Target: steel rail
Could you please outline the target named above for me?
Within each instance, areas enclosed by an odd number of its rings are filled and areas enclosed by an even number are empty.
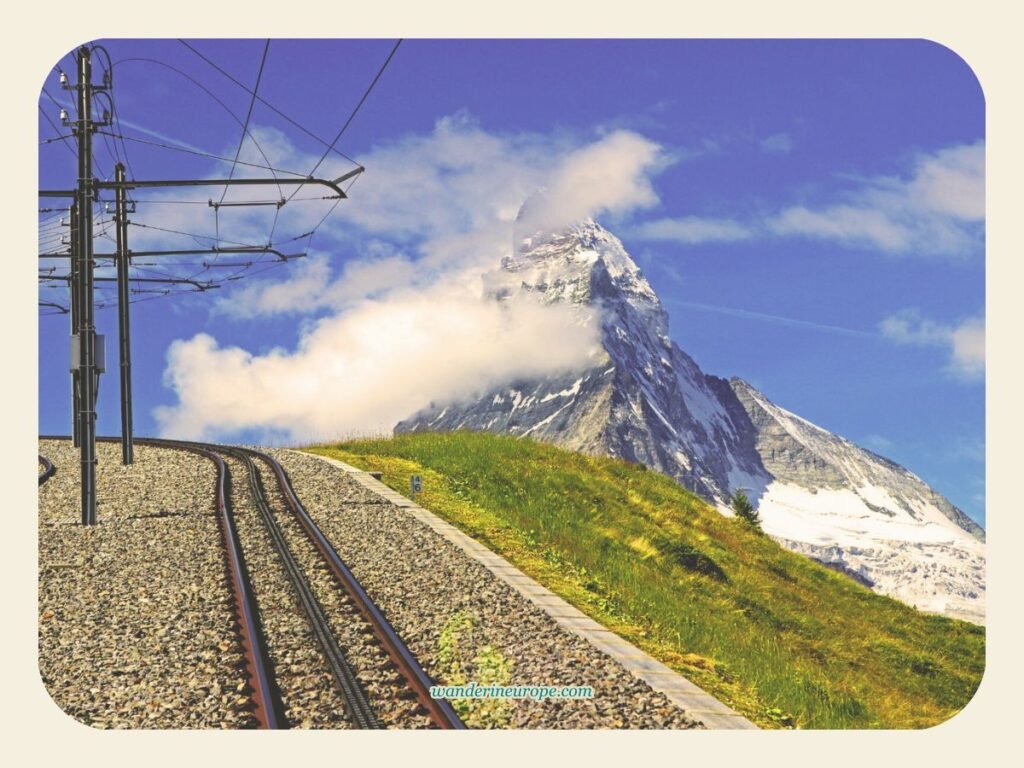
[[[283,500],[325,562],[334,577],[369,624],[373,633],[435,725],[442,729],[463,729],[467,728],[448,701],[431,697],[430,691],[433,681],[300,502],[283,467],[277,460],[265,453],[246,448],[151,438],[139,438],[138,444],[189,451],[210,458],[218,466],[217,503],[224,532],[230,524],[230,534],[225,532],[225,542],[233,542],[228,551],[234,555],[231,568],[232,583],[249,584],[248,576],[225,487],[230,483],[230,470],[219,453],[227,454],[251,467],[249,475],[255,498],[266,501],[253,459],[258,459],[267,465],[274,475]],[[254,702],[260,694],[257,718],[263,727],[274,728],[287,727],[279,692],[273,682],[272,668],[259,622],[259,614],[252,591],[245,590],[245,600],[239,599],[239,592],[235,591],[239,615],[255,619],[256,643],[266,661],[260,687],[253,684]],[[106,442],[117,442],[118,438],[98,438]],[[254,661],[246,649],[247,662]],[[68,439],[45,436],[41,439]]]
[[[245,466],[249,480],[249,488],[286,574],[296,593],[345,703],[350,720],[358,729],[378,729],[382,727],[364,689],[340,647],[321,604],[315,595],[301,567],[297,561],[270,507],[258,469],[250,454],[245,450],[216,446],[215,451],[238,460]]]
[[[220,456],[202,446],[154,438],[139,438],[134,441],[139,444],[187,451],[204,457],[213,462],[217,471],[215,486],[215,501],[218,523],[227,556],[227,568],[237,625],[239,630],[254,707],[254,716],[262,729],[288,728],[280,693],[277,687],[254,593],[249,587],[251,582],[239,539],[227,490],[230,484],[230,470]],[[119,442],[119,438],[99,437],[101,442]],[[69,436],[41,436],[41,439],[69,439]]]
[[[434,683],[382,612],[370,597],[329,541],[304,508],[296,495],[288,477],[280,463],[267,454],[249,449],[241,449],[265,462],[274,473],[284,499],[314,545],[320,552],[335,577],[348,593],[358,609],[369,623],[376,637],[390,657],[423,707],[437,726],[443,729],[465,729],[466,727],[450,704],[445,699],[434,699],[429,692]]]
[[[56,468],[49,459],[41,454],[38,454],[38,461],[43,470],[39,475],[38,483],[40,487],[56,473]]]
[[[269,653],[254,592],[250,587],[251,580],[234,520],[234,514],[227,490],[230,485],[230,470],[220,455],[201,446],[161,439],[137,439],[135,443],[157,447],[177,448],[209,458],[217,466],[216,503],[223,540],[228,557],[229,575],[242,637],[242,643],[255,706],[254,715],[263,729],[280,729],[288,727],[282,700],[275,681],[273,666]]]

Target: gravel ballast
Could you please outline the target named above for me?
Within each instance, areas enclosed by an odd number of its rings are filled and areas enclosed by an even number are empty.
[[[260,616],[264,635],[288,723],[293,727],[312,728],[349,728],[343,701],[333,686],[329,670],[269,536],[249,488],[247,472],[241,460],[224,457],[231,474],[231,499],[236,527],[250,577]]]
[[[59,471],[39,489],[39,666],[43,682],[56,704],[69,715],[89,725],[106,728],[236,728],[253,726],[240,645],[235,632],[220,535],[213,504],[214,464],[189,453],[136,445],[134,466],[121,466],[119,444],[98,443],[98,525],[87,528],[80,525],[79,453],[66,441],[40,441],[40,450]]]
[[[250,728],[256,726],[237,632],[213,494],[216,472],[209,459],[179,450],[136,445],[134,466],[122,467],[118,443],[98,443],[98,525],[87,529],[79,524],[79,455],[68,440],[40,440],[39,449],[59,470],[39,491],[39,661],[42,680],[58,706],[75,719],[100,728]],[[300,500],[433,679],[440,684],[470,683],[527,686],[591,686],[594,698],[536,701],[526,699],[459,702],[456,707],[470,727],[553,728],[699,728],[680,708],[586,641],[561,627],[485,568],[409,514],[354,481],[344,471],[313,457],[282,450],[273,452],[286,469]],[[304,728],[349,728],[348,715],[306,618],[278,560],[251,495],[244,464],[228,457],[236,521],[290,726]],[[257,461],[272,512],[383,726],[390,728],[431,728],[431,724],[362,619],[282,501],[272,472]]]
[[[435,681],[447,685],[458,675],[480,684],[488,681],[472,679],[496,668],[507,671],[505,685],[592,686],[593,699],[510,700],[502,703],[475,701],[466,719],[475,725],[521,728],[690,728],[699,726],[674,704],[581,638],[560,628],[551,618],[449,542],[399,508],[356,483],[344,471],[314,457],[283,450],[273,453],[285,468],[302,503]],[[457,647],[458,670],[451,663],[453,639]],[[452,617],[462,617],[461,627],[453,627]]]
[[[369,624],[358,611],[349,597],[325,565],[321,556],[283,500],[274,475],[263,462],[256,460],[256,464],[273,514],[292,553],[303,570],[305,577],[330,624],[331,629],[347,661],[367,695],[382,726],[388,728],[431,728],[432,723],[411,692],[385,652],[379,645]],[[233,466],[232,472],[240,477],[240,466],[237,473]],[[330,675],[325,665],[323,675]],[[324,681],[330,682],[331,677],[324,677]],[[316,647],[321,663],[323,658]]]

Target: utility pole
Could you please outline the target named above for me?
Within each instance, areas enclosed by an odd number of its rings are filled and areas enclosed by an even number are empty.
[[[125,183],[125,165],[118,162],[115,167],[115,179],[120,186],[115,190],[116,256],[118,299],[120,378],[122,444],[122,461],[125,466],[133,463],[132,407],[131,376],[129,296],[129,252],[127,242],[127,207]]]
[[[96,410],[99,375],[105,370],[104,338],[96,333],[94,318],[94,288],[96,282],[116,282],[118,292],[122,438],[122,458],[125,465],[133,463],[129,299],[129,283],[191,284],[199,291],[220,286],[187,278],[132,278],[129,273],[131,252],[127,242],[128,191],[139,188],[175,188],[210,186],[302,186],[311,184],[327,187],[334,195],[323,199],[346,199],[341,183],[362,173],[365,169],[361,166],[335,179],[325,179],[309,176],[302,178],[263,178],[127,180],[123,163],[116,163],[114,181],[103,181],[93,177],[92,136],[98,128],[109,124],[108,114],[100,124],[92,121],[92,99],[96,93],[107,93],[112,86],[112,72],[106,72],[102,85],[93,85],[90,48],[83,46],[77,52],[78,77],[76,86],[68,86],[62,75],[63,87],[77,91],[77,118],[71,125],[78,147],[78,182],[75,189],[38,190],[41,198],[71,198],[71,219],[70,254],[39,254],[45,258],[70,258],[67,275],[40,274],[40,279],[67,281],[70,290],[73,433],[74,445],[80,449],[81,479],[81,520],[84,525],[95,525],[97,520],[96,471]],[[103,190],[114,190],[116,210],[116,278],[94,277],[93,204]],[[282,253],[268,246],[138,252],[150,256],[210,253],[270,253],[285,261],[306,255]],[[275,204],[280,208],[286,201]]]
[[[77,329],[77,375],[80,393],[77,414],[80,438],[81,490],[81,516],[83,525],[96,525],[96,451],[95,440],[98,375],[96,363],[96,338],[94,321],[93,202],[95,192],[92,170],[92,137],[95,130],[92,120],[92,103],[93,93],[91,55],[88,47],[82,46],[77,53],[78,74],[77,95],[77,123],[74,129],[78,147],[78,182],[75,195],[77,215],[76,271],[72,291],[78,293],[80,325]]]

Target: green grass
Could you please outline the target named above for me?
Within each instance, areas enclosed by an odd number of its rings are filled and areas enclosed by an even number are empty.
[[[966,705],[981,681],[985,655],[984,628],[969,623],[925,614],[870,590],[800,555],[790,553],[746,523],[727,518],[665,476],[622,461],[593,458],[532,441],[478,433],[459,432],[352,441],[309,449],[382,474],[385,484],[407,494],[411,474],[422,474],[425,488],[417,502],[490,547],[574,605],[677,670],[763,727],[839,728],[923,728],[945,721]]]

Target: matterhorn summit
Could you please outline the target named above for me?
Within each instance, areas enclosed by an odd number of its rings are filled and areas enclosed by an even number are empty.
[[[493,301],[512,302],[526,297],[544,304],[566,303],[579,309],[580,323],[600,323],[600,346],[584,369],[541,379],[508,381],[468,402],[437,403],[397,425],[396,432],[468,429],[527,436],[579,451],[637,462],[667,474],[729,515],[728,500],[733,491],[743,490],[759,510],[764,530],[783,545],[821,561],[876,590],[927,611],[984,623],[985,550],[983,529],[909,471],[779,407],[744,381],[708,375],[670,339],[668,313],[620,240],[590,218],[569,226],[553,226],[542,193],[525,203],[514,226],[514,250],[484,282]]]

